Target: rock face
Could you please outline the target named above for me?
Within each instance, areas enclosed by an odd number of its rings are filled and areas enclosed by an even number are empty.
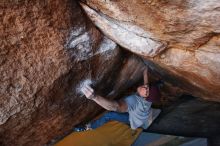
[[[82,80],[91,79],[98,83],[104,78],[107,73],[112,76],[102,87],[104,88],[112,86],[112,80],[114,80],[114,74],[118,72],[124,58],[123,54],[115,43],[101,34],[82,13],[78,4],[74,1],[58,1],[6,1],[1,2],[0,19],[1,19],[0,32],[1,37],[0,58],[0,115],[0,145],[43,145],[53,138],[60,135],[69,130],[76,124],[86,119],[93,117],[101,108],[97,108],[95,104],[90,102],[80,95],[77,88]]]
[[[81,5],[85,11],[89,16],[94,23],[99,27],[106,36],[108,36],[116,42],[120,44],[121,46],[126,48],[137,54],[141,54],[148,57],[148,56],[153,57],[157,55],[159,53],[164,50],[165,46],[165,45],[157,41],[156,41],[149,37],[149,36],[150,35],[140,28],[125,22],[126,23],[116,21],[104,15],[98,13],[94,10],[85,5],[86,4],[81,3]]]
[[[180,88],[184,92],[210,100],[220,101],[220,79],[219,60],[220,54],[219,47],[220,43],[219,30],[220,5],[217,0],[205,2],[201,0],[181,1],[166,1],[154,0],[148,1],[130,0],[124,1],[94,0],[84,1],[83,7],[87,15],[82,11],[78,2],[72,0],[20,1],[12,1],[2,0],[0,4],[0,75],[0,145],[12,146],[17,145],[30,145],[39,146],[47,144],[50,140],[71,131],[74,125],[88,121],[103,110],[98,105],[88,100],[80,94],[80,86],[85,82],[91,82],[97,93],[108,98],[115,98],[119,97],[141,81],[142,71],[147,63],[153,72],[158,74],[169,83]],[[140,58],[124,50],[121,46],[145,59],[145,64]]]
[[[89,120],[99,113],[102,109],[93,102],[88,100],[80,94],[80,85],[87,81],[91,81],[97,92],[109,98],[114,98],[127,88],[137,83],[141,78],[144,64],[137,58],[132,55],[121,50],[117,44],[100,33],[91,22],[85,16],[76,1],[62,0],[58,1],[46,1],[42,2],[28,1],[6,1],[1,3],[1,26],[0,69],[0,74],[1,78],[0,91],[0,145],[14,146],[15,145],[44,145],[52,139],[71,131],[73,126],[83,121]]]
[[[88,0],[82,4],[85,11],[94,23],[101,29],[103,33],[107,35],[114,40],[120,45],[137,54],[144,57],[154,70],[156,70],[161,76],[163,78],[174,85],[183,89],[187,92],[195,96],[198,96],[208,100],[220,101],[220,59],[220,21],[220,4],[218,0],[208,0],[204,1],[200,0],[191,0],[187,1],[181,0],[174,1],[168,0],[130,0],[126,1],[120,0],[116,1]],[[137,44],[147,51],[141,51],[134,47],[136,42],[133,41],[133,35],[135,34],[145,38],[145,42],[140,39]],[[148,47],[144,46],[147,41],[148,43]],[[162,49],[158,49],[161,43]],[[110,27],[113,30],[105,29]],[[126,32],[126,36],[121,34]],[[122,37],[126,37],[123,41]],[[153,55],[150,52],[152,49]],[[116,35],[118,33],[121,35]]]

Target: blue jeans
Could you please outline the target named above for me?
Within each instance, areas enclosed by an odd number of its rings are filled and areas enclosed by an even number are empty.
[[[121,122],[127,124],[129,124],[129,114],[127,113],[111,112],[108,112],[103,115],[103,116],[96,120],[92,122],[91,123],[91,128],[93,129],[97,128],[101,126],[109,121],[113,121],[112,120]]]

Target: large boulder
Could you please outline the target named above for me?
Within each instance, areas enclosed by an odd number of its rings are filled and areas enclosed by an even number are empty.
[[[5,1],[1,2],[0,16],[1,21],[0,68],[0,106],[0,145],[14,146],[15,145],[41,145],[45,144],[50,140],[72,129],[74,125],[86,120],[91,119],[102,109],[94,103],[88,100],[80,94],[80,85],[85,81],[91,80],[96,84],[102,83],[101,87],[109,92],[113,87],[114,79],[119,71],[125,57],[116,43],[101,34],[84,15],[76,1],[63,0],[53,1]]]
[[[219,25],[218,21],[219,15],[219,4],[215,1],[207,1],[205,6],[203,1],[137,1],[127,1],[91,0],[81,4],[91,20],[85,15],[77,1],[70,0],[22,1],[11,1],[3,0],[0,4],[0,39],[0,98],[0,145],[12,146],[17,145],[44,145],[51,140],[71,131],[75,125],[92,119],[103,110],[100,106],[82,96],[80,89],[84,83],[91,83],[97,93],[111,99],[121,97],[129,92],[131,88],[140,83],[144,67],[148,63],[151,72],[156,74],[173,85],[179,87],[181,93],[186,92],[210,100],[220,101],[219,91],[220,87],[219,66]],[[124,50],[121,46],[145,59],[145,65],[140,58]],[[167,123],[162,120],[162,124]]]
[[[147,59],[147,63],[156,71],[160,74],[163,79],[184,90],[188,93],[209,100],[220,101],[220,35],[220,9],[220,4],[218,0],[187,0],[189,1],[179,0],[175,1],[171,0],[119,0],[115,1],[105,0],[86,0],[81,4],[86,13],[98,28],[106,35],[123,47]]]

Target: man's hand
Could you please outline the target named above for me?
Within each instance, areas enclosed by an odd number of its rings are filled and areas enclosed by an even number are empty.
[[[137,89],[138,94],[143,97],[148,97],[149,93],[149,86],[147,85],[141,85],[143,86],[139,86]]]
[[[87,97],[85,98],[92,99],[95,97],[94,94],[94,89],[92,89],[89,85],[84,85],[86,86],[82,87],[81,92],[82,90],[82,93]]]

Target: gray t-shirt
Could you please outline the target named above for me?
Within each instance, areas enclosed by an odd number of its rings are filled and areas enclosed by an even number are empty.
[[[151,106],[152,102],[147,101],[142,97],[141,97],[136,94],[128,96],[124,99],[127,104],[128,108],[129,117],[130,125],[132,129],[137,129],[135,128],[141,127],[145,129],[146,128],[149,126],[148,119],[149,115],[151,111]]]

